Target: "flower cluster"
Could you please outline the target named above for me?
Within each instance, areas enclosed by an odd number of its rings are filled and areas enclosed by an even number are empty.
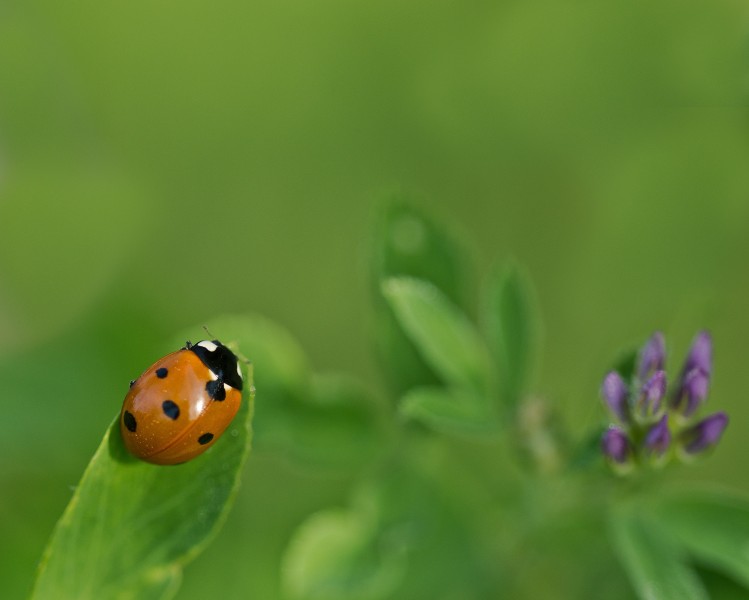
[[[603,453],[618,472],[628,472],[639,464],[647,463],[661,465],[674,456],[687,460],[715,446],[720,439],[728,423],[728,416],[723,412],[717,412],[698,421],[697,412],[707,399],[712,369],[712,341],[708,332],[700,332],[694,340],[676,383],[668,394],[665,366],[666,353],[664,335],[656,331],[641,350],[630,381],[626,381],[618,371],[607,373],[602,386],[602,395],[609,411],[616,421],[604,432],[601,443]]]

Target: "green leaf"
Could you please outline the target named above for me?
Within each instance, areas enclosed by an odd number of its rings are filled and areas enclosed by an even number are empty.
[[[457,387],[467,388],[483,394],[487,393],[489,381],[489,361],[486,349],[475,328],[468,318],[433,285],[424,281],[408,278],[391,278],[383,284],[384,294],[402,327],[428,364],[446,382]]]
[[[466,263],[465,250],[455,234],[449,231],[446,226],[424,211],[404,202],[400,196],[386,205],[376,226],[373,277],[374,292],[378,297],[380,284],[384,279],[396,276],[409,276],[431,282],[456,304],[463,307],[465,300],[465,277]]]
[[[284,591],[291,600],[374,600],[396,598],[487,598],[487,569],[466,524],[447,502],[441,489],[418,469],[412,467],[406,454],[379,472],[374,480],[367,481],[358,488],[349,507],[326,510],[309,517],[294,533],[284,555],[281,572]],[[496,573],[496,565],[491,565],[490,569]]]
[[[370,507],[355,506],[350,509],[336,509],[322,511],[311,516],[294,533],[284,556],[282,567],[282,579],[287,596],[294,600],[347,600],[353,598],[360,600],[375,600],[393,597],[393,593],[403,578],[406,566],[401,548],[383,545],[379,535],[377,519]]]
[[[749,588],[749,500],[740,496],[724,494],[716,491],[690,491],[677,494],[672,494],[664,498],[658,503],[657,512],[660,525],[682,544],[692,555],[705,564],[725,573]]]
[[[438,379],[400,327],[388,305],[382,300],[381,285],[384,280],[396,276],[410,276],[431,282],[458,306],[465,308],[466,253],[463,246],[447,228],[425,212],[406,203],[401,195],[396,195],[382,210],[375,229],[372,257],[372,285],[375,304],[375,322],[374,335],[378,358],[390,383],[397,396],[413,386],[437,383]]]
[[[657,526],[657,522],[638,513],[631,508],[617,510],[611,517],[611,531],[614,548],[640,600],[707,600],[708,596],[701,582],[693,570],[685,562],[679,546]]]
[[[394,397],[398,397],[402,393],[415,386],[439,383],[439,378],[427,364],[401,327],[389,306],[376,309],[373,335],[378,362],[384,374]]]
[[[53,534],[42,559],[32,597],[38,599],[74,598],[78,600],[108,598],[171,598],[177,591],[182,567],[202,551],[225,521],[237,490],[241,468],[249,452],[254,394],[250,370],[248,374],[241,407],[232,424],[210,450],[186,463],[174,466],[159,466],[140,461],[129,454],[122,441],[117,418],[109,428],[89,464]],[[217,326],[218,322],[209,323],[210,328],[228,342],[228,332],[241,330],[242,318],[222,321],[226,325],[233,323],[237,329]],[[233,339],[242,352],[246,340],[238,333]],[[180,346],[189,335],[178,336],[175,346]]]
[[[486,399],[463,390],[431,387],[412,388],[403,398],[398,411],[405,417],[419,421],[438,431],[446,433],[495,433],[499,425],[490,410]]]
[[[504,269],[494,274],[489,284],[485,309],[485,319],[488,339],[496,360],[499,376],[500,393],[505,405],[514,409],[527,391],[536,366],[541,336],[541,329],[536,298],[530,278],[525,271],[515,264],[511,264]]]

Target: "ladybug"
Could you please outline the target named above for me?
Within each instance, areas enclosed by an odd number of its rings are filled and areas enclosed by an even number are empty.
[[[217,340],[201,341],[194,345],[187,342],[185,347],[158,360],[137,379],[130,383],[130,389],[125,398],[120,417],[120,428],[126,447],[134,456],[150,463],[168,465],[183,463],[201,454],[213,445],[232,421],[241,404],[242,376],[236,355]]]

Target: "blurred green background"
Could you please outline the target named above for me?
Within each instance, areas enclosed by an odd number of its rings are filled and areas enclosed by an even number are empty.
[[[372,353],[368,249],[377,204],[400,189],[460,229],[474,251],[478,273],[511,254],[527,265],[537,285],[546,331],[539,391],[556,403],[577,434],[599,422],[599,379],[620,347],[640,342],[655,328],[665,329],[678,359],[696,330],[706,326],[715,336],[716,370],[711,405],[729,410],[733,422],[716,456],[687,475],[749,491],[745,460],[747,332],[749,328],[749,130],[746,8],[741,2],[453,2],[406,0],[354,3],[340,0],[260,2],[67,2],[1,0],[0,15],[0,365],[3,434],[0,438],[0,575],[4,598],[24,597],[49,533],[132,379],[159,356],[175,331],[224,313],[258,312],[285,326],[300,341],[317,369],[350,371],[384,393]],[[187,572],[178,598],[199,598],[219,588],[230,597],[277,598],[279,557],[292,531],[315,508],[345,502],[352,475],[313,472],[271,455],[254,453],[227,528]]]

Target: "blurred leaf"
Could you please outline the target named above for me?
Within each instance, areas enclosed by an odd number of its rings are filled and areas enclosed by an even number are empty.
[[[494,274],[490,280],[485,309],[485,319],[489,344],[493,351],[497,363],[499,384],[503,403],[513,411],[525,393],[536,368],[539,352],[541,333],[540,319],[533,288],[530,278],[525,271],[515,264],[511,264],[504,269]]]
[[[496,431],[498,424],[488,405],[486,398],[479,397],[465,390],[430,387],[421,387],[409,390],[402,399],[399,410],[403,416],[419,421],[438,431],[449,433],[487,433]]]
[[[722,573],[706,567],[707,566],[698,563],[695,567],[698,574],[704,584],[710,598],[716,598],[722,600],[746,600],[747,594],[746,588],[731,578]]]
[[[154,570],[146,574],[138,581],[133,583],[132,588],[128,590],[123,594],[116,596],[116,598],[131,598],[139,600],[164,600],[175,597],[180,587],[182,580],[182,570],[180,566],[174,565],[168,568]]]
[[[373,335],[379,362],[386,378],[392,389],[394,398],[411,388],[421,385],[438,384],[439,378],[426,363],[414,345],[402,329],[389,306],[384,306],[376,310]]]
[[[384,207],[375,231],[372,270],[372,282],[375,301],[375,340],[379,359],[387,376],[397,395],[414,386],[437,383],[438,379],[416,350],[397,322],[391,310],[382,299],[381,286],[384,280],[394,276],[412,276],[432,283],[438,288],[455,304],[465,308],[465,281],[467,262],[464,249],[443,225],[422,211],[397,198]]]
[[[387,466],[374,480],[366,482],[356,490],[349,508],[327,510],[312,516],[298,528],[286,550],[282,570],[283,585],[293,600],[319,599],[323,600],[350,599],[408,598],[415,600],[442,598],[476,599],[489,597],[486,587],[487,575],[460,515],[452,510],[434,482],[409,465],[408,458]]]
[[[693,491],[669,495],[658,503],[657,513],[659,524],[684,546],[696,558],[707,565],[734,577],[745,586],[749,588],[749,500],[733,495],[704,491]]]
[[[456,236],[448,232],[446,226],[424,212],[399,200],[387,205],[379,222],[376,227],[376,240],[374,274],[375,295],[379,297],[379,288],[382,280],[396,276],[409,276],[431,282],[443,292],[451,301],[459,306],[463,306],[465,301],[464,281],[466,264],[465,251],[458,242]]]
[[[377,515],[373,513],[373,507],[360,505],[349,509],[339,509],[322,511],[309,517],[295,532],[287,548],[282,565],[282,580],[288,596],[295,600],[328,600],[345,599],[370,600],[390,598],[404,576],[406,566],[402,549],[390,547],[379,539]]]
[[[634,589],[641,600],[707,600],[708,596],[701,582],[693,570],[689,567],[676,543],[657,527],[657,522],[647,519],[631,508],[618,510],[612,515],[611,522],[612,542],[621,562],[629,577]]]
[[[486,394],[489,381],[489,362],[486,349],[475,328],[465,315],[456,307],[434,286],[427,282],[409,278],[391,278],[383,283],[383,291],[402,327],[428,364],[449,384],[474,390],[480,394]]]
[[[400,456],[383,470],[374,485],[376,505],[379,509],[381,543],[402,551],[407,568],[403,583],[392,597],[413,600],[431,600],[435,598],[459,598],[463,600],[475,600],[494,597],[498,588],[487,588],[488,581],[496,582],[503,567],[492,562],[487,563],[475,535],[469,524],[469,516],[462,505],[446,490],[458,484],[455,480],[447,481],[434,479],[440,476],[423,463],[422,449],[429,455],[429,450],[417,441],[410,456]]]
[[[202,551],[226,519],[238,487],[241,468],[249,452],[254,391],[249,371],[241,407],[233,423],[214,447],[187,463],[173,466],[159,466],[140,461],[129,454],[122,441],[117,418],[109,428],[87,468],[44,553],[33,594],[34,599],[57,598],[170,598],[176,592],[182,567]],[[227,326],[234,322],[237,331],[242,327],[242,318],[223,320]],[[238,333],[234,339],[243,349],[245,339]]]

